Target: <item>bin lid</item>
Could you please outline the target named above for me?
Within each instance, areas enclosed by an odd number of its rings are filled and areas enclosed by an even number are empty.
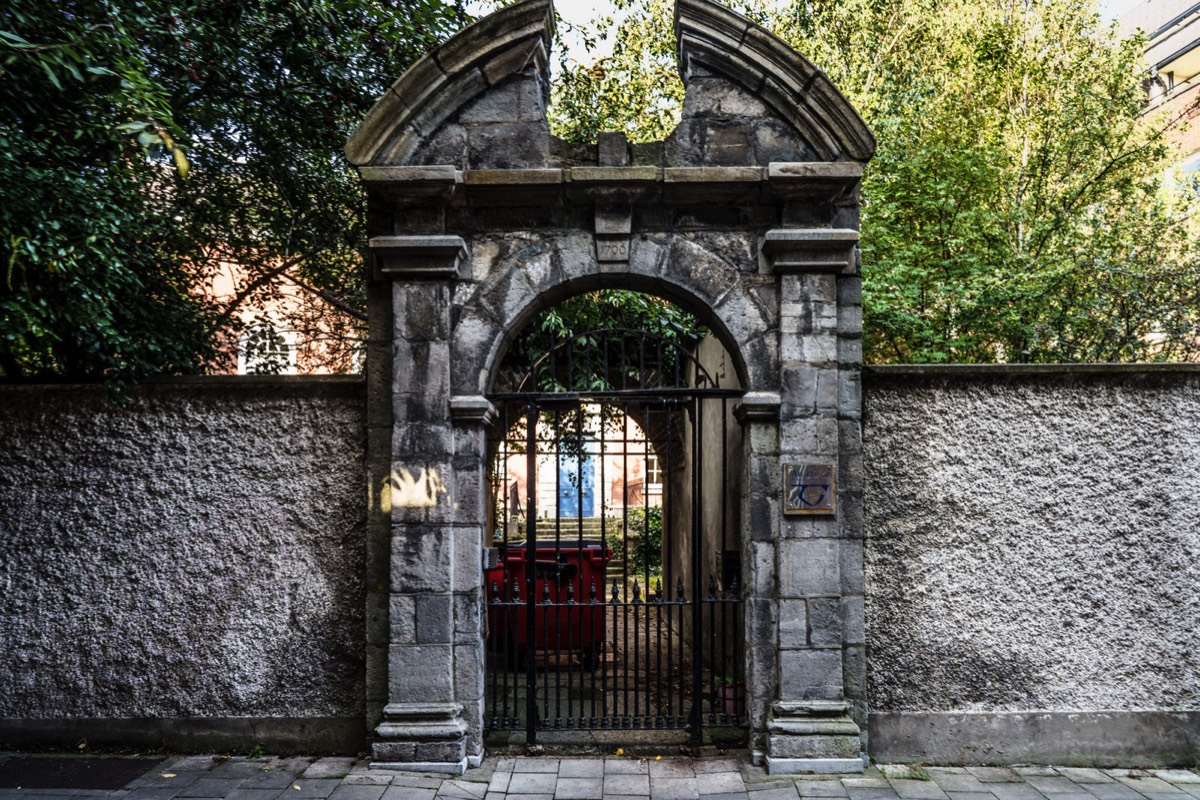
[[[553,550],[606,549],[606,545],[598,540],[560,539],[556,542],[554,538],[544,539],[539,538],[536,544],[536,550]],[[528,545],[527,541],[508,542],[507,547],[511,549],[526,549]]]

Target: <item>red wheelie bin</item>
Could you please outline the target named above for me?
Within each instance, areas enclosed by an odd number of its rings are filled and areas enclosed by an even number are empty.
[[[557,541],[537,541],[533,593],[534,611],[533,648],[538,651],[562,654],[577,652],[585,669],[593,669],[603,648],[606,614],[605,573],[612,552],[599,541],[561,540]],[[511,667],[523,663],[523,655],[530,646],[528,622],[527,542],[516,542],[501,548],[499,563],[485,572],[485,586],[488,600],[489,650],[502,655]]]

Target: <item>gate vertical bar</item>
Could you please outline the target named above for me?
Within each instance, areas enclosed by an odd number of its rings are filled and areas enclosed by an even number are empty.
[[[536,744],[537,709],[536,696],[536,595],[535,586],[536,564],[536,540],[537,498],[536,494],[537,472],[537,444],[538,408],[536,403],[530,402],[527,407],[526,479],[527,485],[526,519],[527,523],[525,576],[526,588],[526,738],[528,744]]]
[[[702,575],[703,519],[703,481],[701,475],[702,443],[703,439],[703,400],[693,398],[694,417],[692,451],[693,488],[692,515],[692,586],[691,590],[692,604],[692,688],[691,739],[693,744],[699,744],[702,739],[702,713],[701,704],[702,682],[702,655],[699,651],[703,642],[701,588]]]

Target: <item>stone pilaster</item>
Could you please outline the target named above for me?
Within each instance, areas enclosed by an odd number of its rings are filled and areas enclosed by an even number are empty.
[[[742,507],[743,553],[746,648],[746,700],[750,731],[761,732],[766,730],[771,701],[775,696],[778,683],[778,579],[776,549],[779,531],[778,469],[780,395],[772,392],[749,392],[733,411],[743,430],[743,446],[745,470],[743,485],[758,488],[750,491]],[[753,743],[757,750],[763,743]]]
[[[781,403],[779,417],[779,453],[780,495],[786,497],[788,473],[812,464],[831,473],[836,490],[828,507],[784,501],[775,549],[778,584],[778,688],[767,719],[767,761],[770,772],[861,772],[860,729],[849,714],[845,685],[846,608],[843,575],[843,502],[859,499],[842,492],[847,470],[856,468],[842,453],[842,413],[858,380],[857,368],[842,370],[839,355],[839,319],[838,274],[855,270],[857,231],[822,229],[771,231],[763,246],[780,280],[781,316]]]
[[[391,468],[384,502],[391,508],[391,544],[388,607],[389,626],[387,700],[373,746],[374,766],[459,773],[468,765],[468,757],[482,755],[477,730],[482,694],[482,656],[478,607],[481,514],[460,513],[458,505],[475,497],[482,508],[482,486],[473,489],[456,471],[462,451],[471,464],[482,463],[482,434],[478,421],[463,435],[454,426],[450,393],[450,332],[451,280],[465,249],[458,237],[389,237],[372,241],[381,275],[392,277],[392,316],[393,320]],[[462,648],[462,628],[470,629],[470,647]]]

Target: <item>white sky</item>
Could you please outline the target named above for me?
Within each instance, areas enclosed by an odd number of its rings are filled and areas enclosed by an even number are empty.
[[[1101,15],[1104,20],[1118,19],[1138,4],[1143,0],[1102,0],[1101,5]]]
[[[614,14],[611,0],[554,0],[555,9],[565,23],[582,26],[598,16]],[[569,33],[564,24],[559,31],[559,35],[576,59],[584,60],[586,55],[581,41]],[[465,7],[469,14],[480,15],[487,14],[491,7],[485,0],[470,0]],[[598,50],[592,53],[588,61],[603,57],[611,53],[612,39],[597,42]]]

